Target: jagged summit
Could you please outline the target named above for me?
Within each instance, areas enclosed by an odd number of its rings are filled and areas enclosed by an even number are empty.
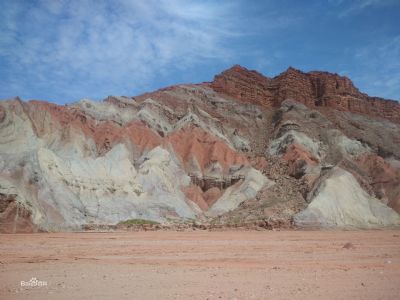
[[[231,68],[226,70],[216,76],[210,86],[216,91],[234,97],[244,102],[252,103],[268,107],[278,107],[285,99],[292,99],[300,102],[311,108],[316,106],[333,108],[333,109],[368,115],[374,117],[383,118],[400,124],[400,105],[397,101],[368,96],[357,89],[349,78],[328,72],[314,71],[305,73],[292,67],[290,67],[284,72],[273,78],[267,77],[255,71],[251,71],[239,65],[235,65]]]

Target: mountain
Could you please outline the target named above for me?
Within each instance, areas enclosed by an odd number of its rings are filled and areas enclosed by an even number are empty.
[[[310,227],[323,228],[376,228],[400,226],[400,106],[399,102],[369,96],[360,92],[348,78],[325,72],[303,72],[292,68],[271,79],[257,72],[236,65],[214,77],[213,82],[172,86],[135,97],[121,97],[111,96],[100,102],[85,99],[65,106],[34,100],[25,102],[18,98],[0,101],[0,232],[24,232],[74,230],[90,227],[114,225],[129,219],[143,219],[170,225],[195,222],[210,226]]]

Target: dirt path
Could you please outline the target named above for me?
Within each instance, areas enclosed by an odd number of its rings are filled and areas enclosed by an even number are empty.
[[[158,232],[89,233],[67,233],[0,235],[0,299],[236,299],[400,299],[400,231],[239,231],[217,232],[200,231],[188,232]],[[33,277],[47,282],[47,287],[21,287],[20,281],[28,281]],[[352,243],[346,248],[342,247],[347,243]]]

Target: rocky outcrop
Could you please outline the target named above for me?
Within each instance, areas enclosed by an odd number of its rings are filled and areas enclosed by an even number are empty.
[[[381,157],[374,154],[365,154],[357,157],[356,162],[361,169],[367,173],[369,177],[369,181],[374,191],[376,196],[379,198],[390,207],[400,213],[400,170],[397,170],[393,167]]]
[[[254,196],[268,180],[261,173],[257,178],[258,185],[253,185],[254,176],[246,155],[241,151],[250,149],[249,142],[236,126],[239,122],[249,124],[248,130],[260,125],[253,120],[261,111],[247,104],[238,105],[220,97],[209,88],[182,86],[157,92],[152,95],[157,99],[168,98],[169,105],[153,99],[136,99],[124,97],[108,97],[103,103],[85,99],[70,105],[61,106],[41,101],[24,102],[18,99],[0,102],[0,195],[0,205],[2,209],[0,217],[1,226],[6,232],[44,230],[51,231],[77,229],[90,225],[116,224],[127,219],[141,218],[163,223],[172,218],[181,220],[202,218],[209,208],[229,194],[234,207]],[[204,183],[194,187],[189,175],[193,173]],[[193,99],[199,100],[199,105],[193,105]]]
[[[184,189],[184,192],[186,196],[186,197],[198,205],[203,211],[207,211],[221,196],[224,192],[224,191],[217,187],[212,187],[204,191],[201,187],[195,184],[193,184]]]
[[[122,140],[124,140],[135,146],[134,153],[136,158],[140,156],[143,152],[150,150],[161,143],[160,137],[154,132],[147,127],[143,121],[133,118],[137,109],[130,109],[130,119],[123,115],[129,109],[125,108],[118,114],[119,110],[115,106],[109,105],[104,108],[104,103],[95,103],[87,101],[83,101],[75,105],[69,106],[60,106],[53,104],[40,101],[32,101],[23,105],[27,115],[32,122],[32,126],[38,137],[43,139],[47,142],[58,142],[61,149],[67,144],[80,142],[82,144],[88,143],[79,139],[85,139],[92,143],[91,147],[86,147],[78,146],[78,149],[82,147],[85,154],[92,154],[103,155],[116,145]],[[103,111],[109,110],[108,115]]]
[[[226,189],[224,193],[221,198],[212,205],[208,212],[208,215],[213,216],[227,212],[236,208],[247,199],[255,198],[257,194],[263,187],[271,187],[274,183],[267,178],[260,172],[257,170],[247,167],[244,178],[245,179],[240,181]]]
[[[292,68],[274,78],[267,78],[256,72],[236,66],[216,76],[213,83],[177,85],[135,97],[108,96],[104,101],[83,100],[62,106],[41,101],[23,101],[18,98],[0,102],[0,232],[31,232],[113,227],[128,219],[143,219],[164,224],[171,222],[185,223],[200,222],[223,225],[257,224],[264,228],[291,227],[294,215],[298,226],[316,225],[321,227],[350,226],[368,228],[398,225],[400,192],[400,126],[396,120],[399,110],[397,104],[390,108],[389,102],[371,98],[359,92],[347,78],[323,72],[304,73]]]
[[[255,71],[248,70],[238,65],[236,65],[216,76],[210,86],[217,92],[229,95],[243,102],[247,102],[259,105],[268,106],[274,105],[273,99],[273,95],[271,87],[272,83],[270,79]]]
[[[239,168],[248,165],[249,163],[245,155],[238,153],[233,149],[226,145],[226,143],[201,129],[197,127],[187,127],[177,131],[167,137],[166,142],[170,143],[176,154],[181,160],[188,172],[199,175],[200,178],[202,175],[211,176],[215,176],[219,177],[230,173],[231,169]]]
[[[288,174],[296,178],[300,178],[304,175],[310,171],[307,170],[317,165],[319,161],[305,149],[301,146],[297,144],[291,144],[287,149],[285,154],[283,155],[283,159],[288,162]]]
[[[17,195],[13,194],[4,194],[0,193],[0,233],[31,233],[37,231],[37,226],[33,222],[30,209],[20,204],[16,199]]]
[[[233,97],[241,101],[269,107],[273,106],[278,107],[283,100],[292,99],[302,103],[311,108],[326,107],[337,110],[344,111],[371,116],[377,118],[383,118],[400,124],[400,105],[397,101],[368,96],[360,92],[353,84],[349,78],[326,72],[311,72],[305,73],[291,67],[287,70],[274,78],[269,78],[264,76],[257,72],[248,70],[240,66],[236,65],[216,76],[210,85],[216,91]]]
[[[314,197],[306,209],[294,216],[294,221],[297,226],[304,227],[317,227],[332,228],[336,227],[349,228],[353,227],[358,228],[377,228],[385,226],[400,226],[400,218],[399,214],[376,199],[367,194],[361,187],[356,180],[350,173],[339,168],[334,168],[327,177],[323,179],[313,192]]]

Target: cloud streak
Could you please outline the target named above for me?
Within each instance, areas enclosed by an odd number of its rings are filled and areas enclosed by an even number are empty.
[[[311,1],[306,5],[298,1],[262,1],[226,0],[218,1],[148,0],[144,1],[126,0],[113,1],[109,0],[0,0],[0,89],[0,98],[6,98],[18,95],[25,99],[38,98],[60,103],[75,101],[84,97],[101,99],[109,95],[134,95],[179,82],[197,82],[210,79],[218,72],[236,63],[252,68],[271,76],[278,74],[290,65],[306,70],[324,70],[336,72],[343,70],[361,89],[369,93],[399,99],[399,62],[397,18],[396,13],[400,8],[397,0],[331,0],[323,5],[321,1]]]
[[[338,16],[340,18],[348,17],[353,16],[359,14],[368,9],[372,8],[389,6],[396,3],[396,0],[330,0],[330,2],[339,7],[340,7],[340,10]]]
[[[378,44],[371,44],[357,50],[354,55],[354,58],[359,68],[354,74],[353,78],[360,86],[364,91],[374,96],[385,95],[389,98],[399,100],[400,90],[400,35],[396,36],[396,37],[382,41]]]
[[[0,59],[6,64],[11,65],[16,72],[11,76],[2,79],[17,95],[22,84],[30,85],[26,81],[35,81],[35,86],[60,85],[60,89],[68,90],[67,96],[73,98],[85,85],[96,83],[101,86],[103,91],[126,91],[125,80],[120,79],[130,77],[132,84],[132,90],[165,72],[172,67],[181,70],[205,61],[214,60],[224,61],[231,58],[234,54],[227,45],[229,40],[240,34],[233,18],[235,6],[229,3],[198,2],[174,0],[164,1],[119,1],[117,6],[107,1],[83,1],[40,1],[32,5],[22,5],[24,2],[12,1],[12,5],[4,5],[1,15],[3,22],[1,26],[2,35],[0,41]],[[72,82],[73,86],[67,87]]]

